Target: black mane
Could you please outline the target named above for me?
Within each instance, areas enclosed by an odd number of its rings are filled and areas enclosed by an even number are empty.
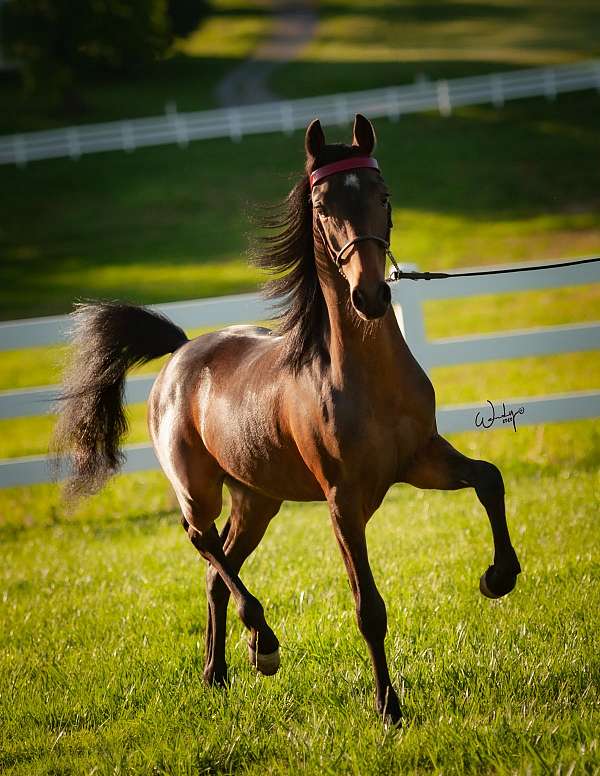
[[[313,358],[326,352],[326,345],[329,334],[329,324],[325,301],[319,283],[315,261],[312,227],[312,206],[309,181],[310,173],[322,166],[340,160],[363,155],[357,147],[340,144],[324,146],[318,157],[282,202],[268,209],[268,214],[259,217],[258,222],[268,232],[254,240],[249,257],[253,264],[276,276],[265,283],[264,292],[267,298],[278,300],[277,333],[286,336],[284,363],[296,371]]]

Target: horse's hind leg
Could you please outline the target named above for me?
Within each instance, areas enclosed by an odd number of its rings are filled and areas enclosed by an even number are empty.
[[[209,586],[213,576],[220,581],[220,578],[218,574],[208,562],[206,568],[207,615],[206,626],[205,653],[206,658],[205,660],[204,677],[206,682],[211,685],[214,684],[224,686],[227,681],[227,668],[224,655],[224,647],[222,661],[213,658],[215,648],[214,645],[218,632],[214,624],[215,618],[213,613],[214,609],[208,595]],[[224,545],[231,524],[229,519],[220,534],[220,541]],[[183,518],[184,528],[187,534],[188,528]],[[224,645],[225,637],[223,633],[223,647]],[[223,585],[227,592],[227,588]]]
[[[242,622],[252,633],[257,652],[274,660],[279,644],[275,635],[265,620],[262,605],[245,587],[239,577],[237,571],[226,556],[221,539],[214,524],[221,511],[222,501],[222,487],[226,475],[217,462],[197,439],[190,441],[190,431],[185,422],[185,415],[172,409],[164,412],[159,420],[156,409],[151,400],[150,415],[150,426],[156,452],[163,469],[171,482],[182,511],[184,527],[192,544],[217,572],[234,598]],[[215,634],[212,630],[206,642],[209,646]]]
[[[449,490],[472,486],[489,517],[494,543],[494,562],[481,577],[480,590],[483,595],[490,598],[497,598],[507,594],[515,587],[517,576],[521,570],[515,551],[512,545],[506,521],[504,491],[504,486],[501,474],[497,467],[488,462],[469,458],[460,453],[441,436],[435,436],[402,476],[402,480],[419,488]]]
[[[236,603],[239,616],[246,628],[251,631],[253,644],[263,661],[256,666],[261,668],[262,663],[275,662],[278,658],[279,641],[266,622],[262,605],[246,588],[238,575],[234,560],[227,557],[214,523],[221,510],[222,498],[221,492],[224,475],[215,462],[197,451],[187,450],[186,469],[195,473],[194,481],[187,477],[185,471],[180,468],[176,491],[183,513],[183,525],[192,544],[217,572]],[[215,647],[215,636],[224,633],[224,625],[218,631],[211,623],[211,633],[207,639],[207,644],[211,649]],[[262,537],[261,533],[256,539],[256,544]]]
[[[242,565],[262,540],[269,523],[279,509],[281,503],[250,491],[239,483],[227,482],[232,496],[231,516],[221,534],[224,552],[232,569],[238,574]],[[227,669],[225,651],[227,609],[230,593],[219,573],[209,564],[206,575],[206,588],[208,607],[206,653],[204,677],[209,684],[224,684],[227,680]],[[273,675],[279,667],[279,658],[277,650],[271,657],[256,650],[257,641],[262,644],[260,632],[253,630],[250,645],[251,661],[260,672]]]

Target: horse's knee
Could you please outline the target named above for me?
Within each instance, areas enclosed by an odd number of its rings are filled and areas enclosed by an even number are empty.
[[[378,592],[374,595],[366,599],[361,599],[357,607],[357,618],[359,630],[367,641],[384,641],[387,631],[387,616],[385,604]]]

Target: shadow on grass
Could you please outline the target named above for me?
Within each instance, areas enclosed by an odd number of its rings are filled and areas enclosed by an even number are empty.
[[[87,156],[77,162],[58,160],[36,163],[23,170],[4,168],[0,204],[5,219],[0,234],[0,317],[6,318],[67,312],[75,298],[119,297],[137,301],[156,302],[232,293],[256,288],[261,275],[246,267],[247,235],[252,229],[247,215],[259,213],[264,203],[282,198],[292,186],[294,169],[299,175],[303,162],[303,139],[301,131],[289,137],[279,134],[246,137],[237,145],[225,139],[193,143],[185,150],[170,146]],[[379,142],[377,154],[393,194],[394,206],[414,212],[440,213],[480,222],[526,219],[545,214],[588,213],[599,222],[600,167],[592,163],[600,151],[600,116],[595,92],[560,96],[554,103],[539,99],[509,103],[502,111],[485,106],[462,109],[446,120],[433,113],[404,116],[396,123],[376,119]],[[325,127],[328,140],[349,140],[350,127]]]
[[[103,515],[101,520],[91,522],[85,521],[79,516],[70,515],[64,510],[53,509],[46,520],[36,521],[34,525],[12,524],[0,526],[0,541],[13,542],[35,530],[58,527],[72,530],[83,531],[92,538],[99,539],[118,535],[133,530],[138,531],[148,531],[156,528],[165,520],[172,518],[174,527],[179,526],[179,512],[175,509],[163,509],[152,512],[141,511],[123,515],[114,515],[108,509]]]

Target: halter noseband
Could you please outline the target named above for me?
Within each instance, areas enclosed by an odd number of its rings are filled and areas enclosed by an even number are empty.
[[[375,235],[360,235],[349,240],[337,251],[333,249],[322,228],[320,220],[318,220],[318,226],[325,245],[340,274],[345,278],[342,266],[342,259],[345,253],[360,242],[371,240],[382,244],[395,269],[399,271],[398,265],[390,249],[390,241]],[[313,172],[310,176],[311,191],[317,183],[326,177],[340,172],[364,168],[369,168],[379,170],[379,166],[376,160],[370,157],[355,157],[325,165]],[[388,238],[391,225],[388,229]]]

